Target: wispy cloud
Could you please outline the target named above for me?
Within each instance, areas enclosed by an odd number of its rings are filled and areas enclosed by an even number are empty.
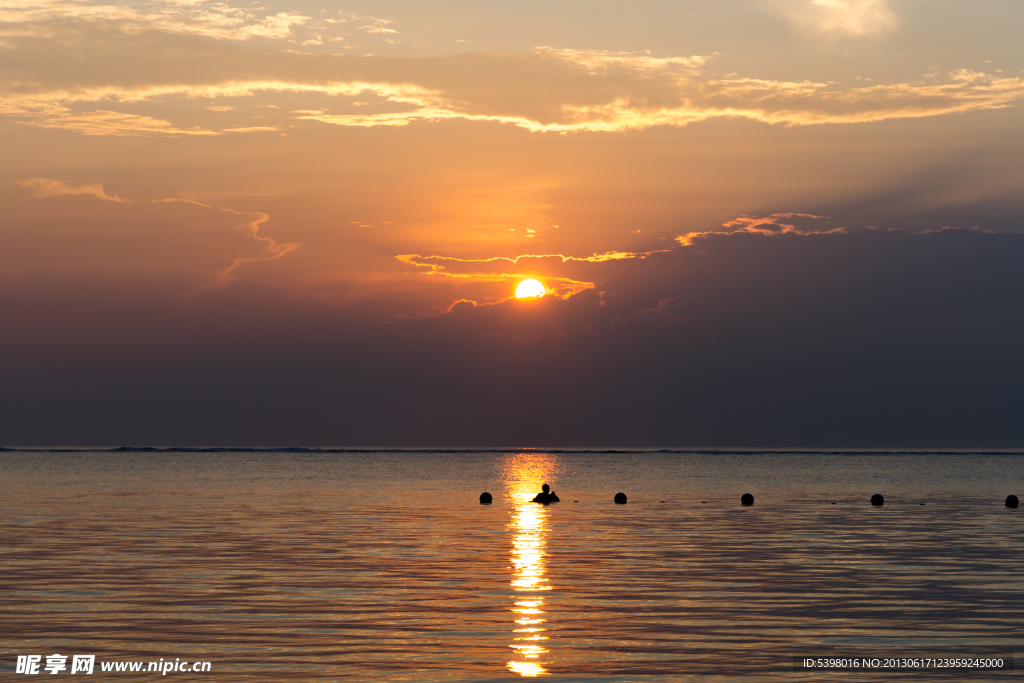
[[[725,234],[739,234],[774,235],[791,234],[802,235],[846,233],[845,228],[832,226],[831,217],[805,213],[786,212],[763,216],[747,215],[738,217],[721,225],[726,231],[691,232],[676,237],[676,241],[685,246],[692,245],[696,239]]]
[[[69,110],[51,110],[48,114],[39,119],[31,121],[32,125],[47,128],[56,128],[74,131],[88,135],[120,136],[129,135],[216,135],[216,132],[199,128],[183,128],[177,127],[167,121],[150,117],[104,110],[76,113]]]
[[[649,73],[681,68],[691,70],[699,68],[716,55],[695,55],[688,57],[654,57],[649,50],[643,53],[634,52],[570,49],[545,46],[536,48],[538,52],[560,58],[588,69],[607,70],[614,68],[625,68],[636,71]]]
[[[482,96],[479,101],[451,98],[441,89],[390,100],[414,105],[408,111],[352,114],[310,113],[297,118],[345,126],[403,126],[413,122],[453,119],[507,123],[535,132],[617,132],[661,126],[683,126],[714,118],[745,118],[766,123],[793,126],[829,124],[869,123],[892,119],[926,117],[1007,107],[1024,96],[1024,79],[996,77],[982,72],[960,70],[949,73],[945,82],[902,83],[845,89],[832,83],[780,81],[737,77],[716,77],[709,74],[658,72],[658,83],[637,76],[631,88],[617,83],[621,91],[612,95],[596,73],[587,75],[594,77],[593,92],[567,98],[554,105],[540,105],[534,113],[517,113],[514,103],[503,114]],[[390,87],[385,84],[365,84],[366,91],[382,96]]]
[[[754,232],[764,234],[781,234],[791,232],[806,234],[810,232],[822,232],[821,228],[816,227],[812,229],[800,228],[793,224],[793,219],[809,219],[815,221],[823,221],[827,223],[831,221],[831,217],[812,214],[788,212],[789,213],[776,213],[766,217],[752,216],[742,216],[722,224],[722,226],[735,232]],[[829,227],[826,231],[831,231],[835,228]]]
[[[895,30],[897,23],[896,15],[890,6],[890,0],[769,0],[776,11],[789,19],[797,29],[809,37],[821,39],[853,38],[882,36]]]
[[[95,183],[75,186],[65,181],[43,178],[31,178],[25,180],[13,181],[16,185],[30,191],[33,198],[39,199],[56,196],[67,195],[89,195],[105,201],[120,202],[126,201],[115,195],[108,195],[100,183]]]
[[[154,39],[109,30],[99,38],[77,29],[72,40],[9,36],[7,40],[25,57],[17,63],[0,64],[0,113],[27,125],[72,130],[91,135],[207,135],[278,130],[305,120],[350,127],[399,127],[414,123],[457,119],[513,125],[534,132],[618,132],[660,126],[683,126],[713,118],[739,118],[789,126],[864,123],[1005,108],[1024,98],[1024,79],[964,69],[923,76],[921,80],[850,88],[835,82],[791,81],[716,74],[707,68],[712,56],[658,57],[651,54],[541,48],[531,53],[398,59],[240,50],[233,46],[177,36]],[[253,96],[310,95],[302,109],[273,110],[255,109]],[[176,115],[187,118],[190,126],[150,116],[136,107],[144,103],[173,103]],[[99,53],[97,68],[82,68],[78,54]],[[134,62],[112,57],[113,47],[140,56]],[[207,108],[230,113],[231,121],[208,119]],[[168,58],[185,50],[191,57],[168,64]],[[222,122],[223,129],[213,129],[210,122]]]
[[[580,269],[613,261],[644,259],[656,253],[667,253],[667,249],[648,252],[630,252],[622,251],[580,256],[557,254],[524,254],[513,257],[466,258],[436,255],[404,254],[394,256],[401,262],[420,270],[411,272],[415,275],[431,276],[475,282],[504,282],[511,283],[527,277],[541,277],[549,293],[564,298],[595,287],[595,283],[585,279],[587,271]]]
[[[774,0],[773,7],[785,16],[801,31],[808,35],[819,38],[867,37],[883,35],[894,30],[897,24],[897,18],[890,6],[890,0]]]
[[[416,254],[395,255],[397,260],[410,265],[429,268],[431,272],[444,273],[454,264],[473,264],[477,271],[482,266],[486,266],[485,270],[492,270],[496,264],[507,265],[517,265],[522,260],[556,260],[561,263],[575,262],[598,263],[623,259],[644,258],[653,252],[630,252],[620,251],[602,253],[584,257],[578,257],[559,254],[525,254],[514,257],[466,258],[433,255],[427,256]]]
[[[260,226],[271,218],[268,214],[261,212],[242,212],[227,208],[213,206],[193,200],[171,198],[167,199],[152,200],[152,203],[185,203],[240,217],[244,220],[239,227],[264,245],[262,255],[236,257],[229,266],[217,272],[207,288],[222,289],[237,279],[236,271],[242,264],[276,260],[297,249],[303,245],[296,243],[279,243],[267,236],[259,234]]]
[[[229,266],[218,272],[214,277],[212,284],[213,288],[224,288],[237,278],[236,271],[242,264],[276,260],[297,249],[303,245],[296,243],[278,243],[270,237],[259,234],[260,225],[269,220],[270,216],[264,213],[243,213],[228,209],[219,209],[239,216],[252,217],[243,226],[251,235],[254,239],[264,243],[264,254],[256,256],[250,256],[236,257]]]
[[[225,287],[236,279],[238,268],[247,263],[276,260],[297,249],[302,245],[298,243],[280,243],[270,237],[260,233],[260,227],[271,218],[268,214],[261,212],[246,212],[222,207],[218,207],[194,200],[178,198],[165,198],[150,200],[135,201],[108,194],[100,183],[93,183],[82,185],[74,185],[66,181],[44,178],[32,178],[23,180],[14,181],[16,185],[29,191],[34,199],[43,199],[65,195],[88,195],[100,200],[124,204],[184,204],[235,217],[242,220],[235,222],[235,227],[248,234],[252,239],[261,244],[262,250],[260,254],[233,257],[230,265],[216,272],[204,289],[217,289]]]
[[[548,292],[557,296],[566,297],[594,287],[594,283],[569,277],[564,273],[555,272],[557,266],[573,261],[594,263],[619,258],[633,258],[641,255],[623,252],[618,254],[608,254],[579,258],[559,254],[525,255],[514,257],[498,257],[471,259],[433,255],[427,256],[416,254],[396,255],[396,259],[408,265],[428,270],[414,274],[458,279],[479,282],[512,282],[527,277],[543,277]]]
[[[0,24],[6,24],[8,31],[35,32],[45,35],[53,31],[45,24],[63,20],[112,22],[128,30],[154,30],[241,41],[259,38],[280,40],[290,38],[294,28],[310,23],[312,18],[293,12],[268,13],[265,9],[255,7],[239,8],[221,2],[200,0],[193,2],[162,2],[153,0],[121,4],[70,0],[4,0],[0,5]]]
[[[317,47],[349,40],[395,43],[399,33],[392,20],[371,16],[361,16],[343,10],[331,17],[317,11],[311,15],[292,9],[278,11],[251,3],[235,4],[225,0],[0,0],[0,34],[51,36],[60,24],[85,25],[107,28],[114,27],[133,33],[153,32],[202,37],[227,41],[286,45],[286,49],[293,49],[296,44],[306,47]]]
[[[393,21],[371,17],[363,19],[369,23],[358,27],[364,32],[374,34],[398,34],[397,30],[387,26],[394,23]]]

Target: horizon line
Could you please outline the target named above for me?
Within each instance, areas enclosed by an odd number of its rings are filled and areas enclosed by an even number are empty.
[[[687,454],[847,454],[851,455],[862,454],[939,455],[951,454],[996,455],[1024,455],[1024,448],[953,448],[831,447],[827,448],[805,447],[684,447],[670,448],[644,447],[558,447],[550,448],[533,446],[519,447],[509,446],[489,447],[333,447],[274,446],[270,447],[222,446],[136,446],[98,447],[76,446],[44,447],[40,446],[0,447],[0,452],[79,453],[229,453],[233,452],[286,453],[488,453],[529,452],[563,454],[614,454],[618,453]]]

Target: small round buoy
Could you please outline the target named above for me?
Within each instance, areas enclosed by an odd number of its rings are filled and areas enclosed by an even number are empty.
[[[702,501],[701,500],[702,504],[706,504],[708,502],[706,501]]]
[[[874,506],[880,506],[884,505],[884,497],[880,494],[875,494],[871,498],[870,502]]]
[[[1009,508],[1018,508],[1019,504],[1018,496],[1014,495],[1009,495],[1005,501],[1005,506]]]
[[[627,498],[626,494],[620,492],[614,495],[614,502],[617,504],[627,504]]]
[[[741,504],[745,506],[750,506],[754,504],[754,499],[753,495],[749,493],[746,493],[741,496]]]
[[[488,492],[484,492],[480,494],[479,500],[481,504],[492,504],[492,495]]]

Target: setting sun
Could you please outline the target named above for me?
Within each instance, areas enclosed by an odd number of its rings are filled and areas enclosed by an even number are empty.
[[[523,281],[517,286],[515,294],[516,298],[525,298],[540,297],[545,294],[545,289],[542,283],[533,279],[528,279]]]

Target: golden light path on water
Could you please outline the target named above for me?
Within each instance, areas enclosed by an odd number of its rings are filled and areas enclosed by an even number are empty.
[[[511,610],[514,615],[513,641],[510,646],[515,657],[507,663],[508,669],[523,676],[533,677],[547,674],[544,658],[549,652],[546,646],[549,639],[544,609],[546,592],[552,589],[545,575],[545,566],[548,507],[531,501],[544,483],[551,483],[557,466],[552,456],[541,454],[516,454],[509,457],[505,467],[505,480],[509,497],[514,506],[510,527],[514,531],[511,553],[511,586],[515,596]]]

